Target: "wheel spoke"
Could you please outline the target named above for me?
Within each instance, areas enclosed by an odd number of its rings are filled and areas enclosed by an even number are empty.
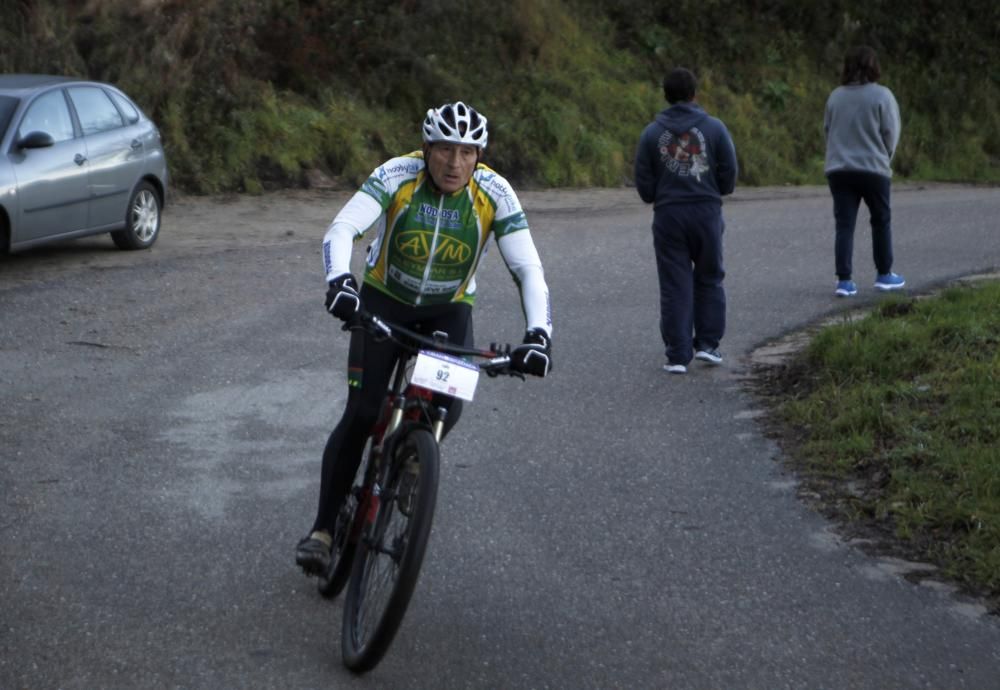
[[[358,630],[359,634],[359,641],[362,646],[371,638],[385,610],[392,592],[396,571],[395,563],[391,559],[379,557],[373,553],[366,564],[365,573],[365,582],[363,603],[359,610]]]
[[[380,538],[376,539],[370,546],[363,579],[361,604],[358,610],[357,632],[359,645],[363,646],[375,631],[387,608],[394,588],[399,565],[405,548],[408,519],[395,509],[393,501],[384,501],[382,509],[391,511],[388,517]]]
[[[137,237],[144,242],[148,242],[155,234],[158,222],[158,205],[152,192],[143,189],[136,197],[131,210],[132,226]]]

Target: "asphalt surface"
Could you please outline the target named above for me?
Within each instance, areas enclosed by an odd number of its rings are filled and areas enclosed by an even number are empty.
[[[744,383],[750,351],[772,340],[853,307],[877,302],[866,214],[861,215],[855,253],[857,299],[834,299],[832,205],[824,188],[742,190],[725,206],[728,318],[724,366],[673,377],[663,372],[648,209],[627,189],[525,193],[523,197],[553,295],[555,371],[546,380],[484,380],[445,447],[438,509],[423,572],[400,632],[381,666],[360,679],[342,668],[339,653],[341,602],[325,602],[293,564],[293,546],[313,521],[322,446],[342,407],[347,338],[322,308],[320,238],[345,194],[183,200],[168,208],[161,238],[151,252],[120,252],[103,236],[0,259],[0,688],[873,688],[1000,688],[1000,622],[979,603],[929,579],[918,585],[903,577],[909,565],[868,555],[800,501]],[[893,201],[897,269],[916,293],[1000,266],[1000,189],[896,186]],[[494,249],[482,270],[475,328],[479,342],[518,340],[523,328],[514,288]]]

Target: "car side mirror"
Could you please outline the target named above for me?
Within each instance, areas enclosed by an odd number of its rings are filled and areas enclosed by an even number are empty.
[[[20,139],[17,143],[17,148],[30,149],[49,147],[53,146],[55,142],[53,138],[49,133],[40,131],[32,131]]]

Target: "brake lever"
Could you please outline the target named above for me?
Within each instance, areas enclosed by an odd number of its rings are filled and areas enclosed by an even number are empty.
[[[344,331],[365,330],[370,334],[375,342],[383,342],[392,337],[392,330],[374,314],[363,313],[359,311],[354,314],[349,320],[345,321],[341,328]]]

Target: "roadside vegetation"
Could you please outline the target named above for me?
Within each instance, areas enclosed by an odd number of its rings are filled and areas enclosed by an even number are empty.
[[[304,184],[307,171],[322,171],[337,184],[353,188],[385,157],[418,147],[417,125],[427,107],[459,98],[482,110],[492,122],[488,161],[521,186],[618,186],[630,182],[634,149],[640,130],[664,104],[659,82],[674,65],[690,66],[701,76],[701,102],[728,123],[738,148],[742,185],[822,183],[822,114],[826,96],[838,81],[843,51],[862,41],[880,50],[885,83],[898,95],[905,123],[895,167],[900,177],[916,180],[1000,182],[1000,4],[986,0],[952,3],[941,0],[833,0],[826,2],[683,0],[664,4],[638,0],[512,0],[508,2],[355,2],[351,0],[14,0],[0,16],[0,71],[61,73],[115,82],[137,99],[163,131],[175,186],[193,192],[246,191]]]
[[[781,367],[761,371],[761,389],[775,401],[773,423],[807,490],[818,497],[827,511],[904,557],[935,564],[943,574],[972,591],[992,598],[994,607],[1000,607],[1000,309],[1000,281],[949,288],[930,298],[889,297],[868,315],[823,328],[806,348]]]

